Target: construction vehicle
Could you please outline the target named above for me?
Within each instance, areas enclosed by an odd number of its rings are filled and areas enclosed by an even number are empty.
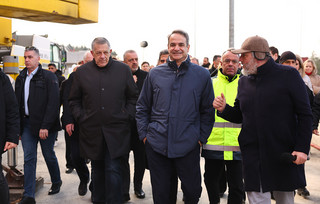
[[[30,35],[28,36],[18,36],[14,34],[12,36],[12,23],[11,18],[15,18],[24,20],[40,22],[43,21],[70,24],[77,24],[96,23],[98,20],[98,8],[99,0],[14,0],[0,0],[0,7],[0,67],[2,66],[4,72],[10,76],[12,81],[17,77],[20,71],[24,66],[24,48],[31,45],[35,46],[40,50],[41,64],[46,68],[49,63],[55,63],[59,69],[63,69],[64,63],[66,60],[64,47],[49,41],[49,39],[43,36]],[[13,203],[22,197],[23,189],[23,174],[20,170],[16,169],[17,163],[17,148],[8,151],[8,166],[2,165],[4,170],[7,172],[6,177],[10,191],[10,199]],[[40,186],[43,185],[43,179],[36,183]]]
[[[53,63],[56,64],[56,65],[59,70],[63,70],[64,64],[66,60],[65,58],[66,52],[63,45],[60,45],[54,42],[50,41],[47,37],[43,36],[33,35],[17,35],[13,34],[13,39],[15,39],[14,45],[12,45],[12,48],[10,54],[12,56],[21,56],[21,54],[23,58],[23,52],[21,53],[21,48],[23,48],[22,52],[26,46],[34,46],[39,49],[40,53],[40,64],[41,62],[43,68],[47,68],[49,63]],[[19,64],[19,68],[24,67],[24,65]]]
[[[33,35],[17,35],[13,34],[14,41],[12,47],[2,47],[0,55],[0,65],[4,70],[4,72],[9,74],[14,80],[20,72],[24,67],[24,51],[25,47],[29,46],[33,46],[39,49],[40,53],[40,62],[43,68],[47,69],[49,63],[54,63],[59,70],[63,71],[65,66],[66,58],[66,51],[63,45],[60,45],[56,43],[52,42],[47,38],[43,36]]]

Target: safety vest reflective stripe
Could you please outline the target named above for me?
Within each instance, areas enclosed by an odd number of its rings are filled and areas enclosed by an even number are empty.
[[[227,122],[215,122],[213,127],[216,128],[241,128],[242,126],[242,124],[239,124]]]
[[[203,149],[209,150],[224,151],[240,151],[240,147],[238,146],[226,146],[212,145],[204,144],[203,147]]]

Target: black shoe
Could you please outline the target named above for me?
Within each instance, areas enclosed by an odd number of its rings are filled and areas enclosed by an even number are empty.
[[[62,185],[62,181],[59,182],[55,184],[52,184],[52,185],[48,193],[48,195],[51,195],[59,193],[61,185]]]
[[[310,192],[306,189],[306,187],[302,188],[297,189],[297,194],[304,197],[310,196]]]
[[[73,172],[74,168],[67,168],[65,172],[67,174],[69,174]]]
[[[18,203],[21,204],[36,204],[36,202],[34,198],[30,197],[23,196],[20,202]]]
[[[83,182],[81,181],[78,188],[78,193],[81,197],[82,196],[86,195],[87,191],[87,182]]]
[[[136,197],[141,199],[145,198],[145,194],[143,190],[141,189],[139,190],[135,190],[135,193]]]

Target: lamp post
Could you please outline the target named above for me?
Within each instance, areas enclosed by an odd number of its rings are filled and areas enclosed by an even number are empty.
[[[234,0],[229,0],[229,48],[233,48],[234,46]]]

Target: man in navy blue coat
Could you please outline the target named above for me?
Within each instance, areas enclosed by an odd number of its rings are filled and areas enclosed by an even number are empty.
[[[241,49],[232,51],[234,54],[241,54],[240,60],[243,66],[243,71],[244,76],[239,81],[238,94],[233,107],[226,105],[225,99],[223,95],[216,97],[213,104],[218,111],[218,115],[232,122],[242,123],[242,130],[238,138],[243,160],[243,167],[245,186],[250,203],[270,203],[270,192],[272,191],[277,203],[294,204],[294,190],[298,188],[306,185],[303,163],[307,160],[307,155],[310,148],[310,142],[312,134],[312,116],[309,101],[304,82],[296,69],[276,63],[269,55],[269,47],[268,43],[265,39],[258,36],[247,38],[242,45]]]
[[[207,141],[213,126],[214,118],[214,110],[212,106],[213,97],[214,97],[210,75],[208,70],[195,64],[191,63],[188,55],[189,47],[189,38],[186,32],[179,30],[175,30],[168,36],[168,45],[169,57],[166,63],[152,69],[146,78],[137,103],[137,110],[136,117],[138,130],[140,139],[145,142],[147,156],[151,177],[154,203],[173,203],[170,200],[170,186],[173,181],[172,177],[178,175],[180,180],[185,199],[185,203],[198,203],[202,190],[201,186],[200,159],[200,146]]]

